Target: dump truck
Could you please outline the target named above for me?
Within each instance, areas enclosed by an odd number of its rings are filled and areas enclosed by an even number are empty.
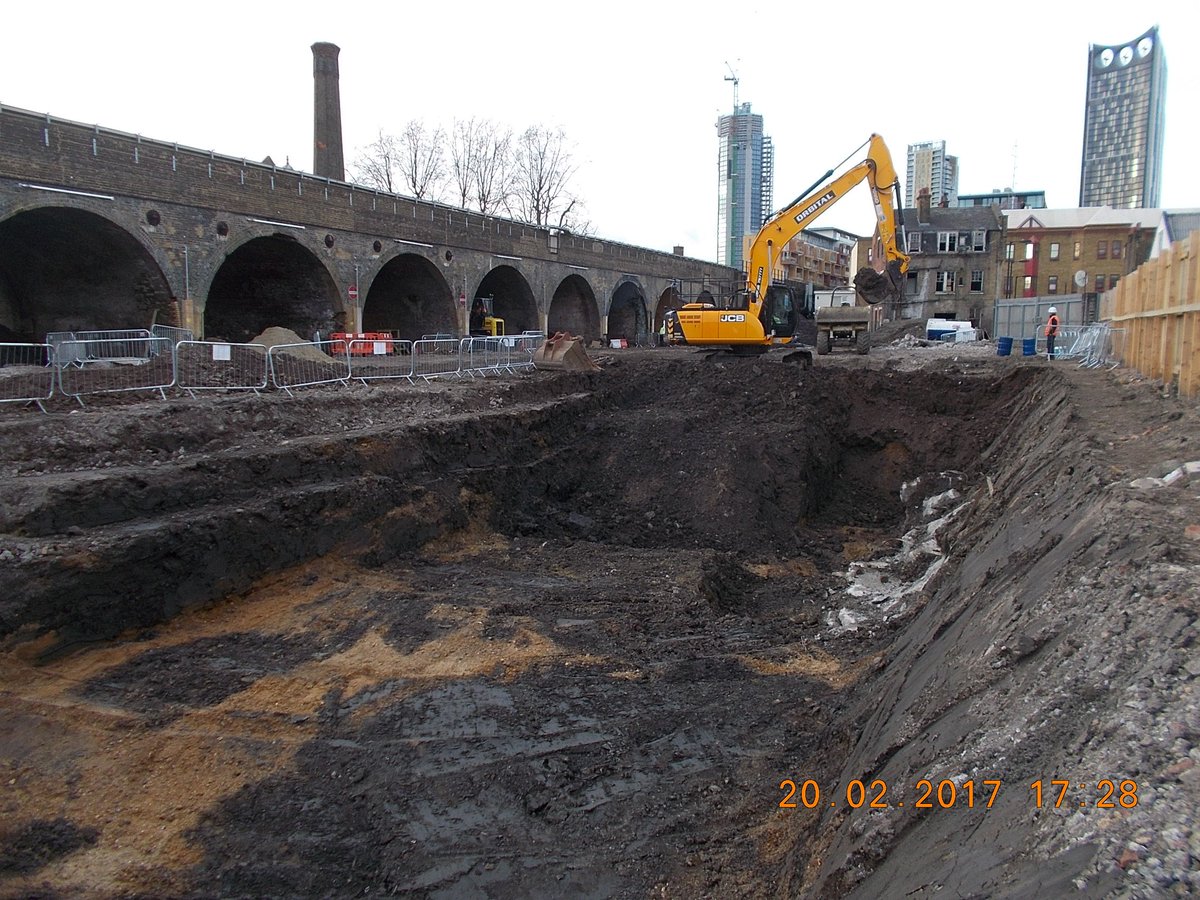
[[[815,318],[817,328],[816,350],[819,355],[829,354],[836,347],[852,348],[859,354],[867,354],[871,348],[872,335],[882,322],[883,302],[871,302],[856,291],[846,290],[839,300],[838,291],[834,292],[832,306],[817,308]]]

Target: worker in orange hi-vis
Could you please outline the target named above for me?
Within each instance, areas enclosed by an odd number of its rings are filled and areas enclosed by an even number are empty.
[[[1047,359],[1050,360],[1054,358],[1055,354],[1055,340],[1059,333],[1060,321],[1058,316],[1056,307],[1051,306],[1048,311],[1048,318],[1045,327],[1045,331],[1047,354]]]

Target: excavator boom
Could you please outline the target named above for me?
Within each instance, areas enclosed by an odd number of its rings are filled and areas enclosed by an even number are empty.
[[[819,185],[799,197],[762,226],[750,249],[747,286],[751,310],[757,314],[771,279],[772,267],[786,244],[861,182],[865,180],[870,189],[876,216],[876,228],[885,253],[885,283],[866,276],[868,293],[863,298],[876,303],[892,294],[899,298],[902,292],[902,277],[908,266],[909,258],[900,247],[902,224],[898,221],[899,197],[899,179],[886,144],[878,134],[872,134],[866,143],[868,150],[866,158],[831,181]],[[832,176],[832,169],[824,178]]]
[[[865,266],[854,279],[858,293],[869,304],[903,297],[904,276],[910,260],[901,248],[903,239],[899,217],[899,180],[886,144],[880,136],[873,133],[864,145],[868,147],[866,157],[834,179],[832,168],[816,185],[766,222],[755,237],[747,259],[747,277],[744,302],[736,305],[738,309],[721,309],[693,303],[667,313],[666,326],[670,343],[716,346],[763,351],[773,344],[790,343],[795,337],[798,313],[794,302],[778,285],[772,286],[773,271],[786,244],[815,221],[860,182],[867,181],[875,208],[876,228],[884,250],[885,264],[882,274]]]

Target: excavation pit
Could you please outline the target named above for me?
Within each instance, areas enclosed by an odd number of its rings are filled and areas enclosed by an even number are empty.
[[[1128,420],[1107,412],[1079,426],[1081,407],[1123,411],[1119,393],[1150,389],[1008,359],[835,358],[807,372],[758,360],[711,361],[670,350],[614,355],[603,371],[258,398],[114,402],[70,415],[4,413],[4,599],[4,714],[14,726],[0,744],[9,790],[1,846],[16,860],[23,836],[54,825],[90,839],[0,872],[0,888],[78,894],[529,896],[889,896],[939,888],[994,896],[1137,883],[1137,865],[1115,866],[1121,840],[1183,800],[1160,773],[1177,762],[1186,735],[1145,747],[1105,737],[1134,686],[1177,674],[1195,627],[1196,544],[1181,536],[1196,497],[1177,485],[1153,507],[1123,485],[1153,471],[1143,453],[1198,459],[1194,412],[1159,399]],[[1031,805],[1029,782],[1066,773],[1135,781],[1160,803],[1076,815]],[[996,779],[1003,783],[991,810],[957,798]],[[918,810],[923,778],[957,802]],[[1166,728],[1186,692],[1143,713]],[[1157,599],[1134,620],[1122,619],[1134,595]],[[789,780],[808,791],[784,808]],[[1135,452],[1120,439],[1151,429]]]

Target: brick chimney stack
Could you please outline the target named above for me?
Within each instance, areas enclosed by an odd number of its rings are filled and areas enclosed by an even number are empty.
[[[314,64],[314,137],[313,172],[316,176],[345,181],[340,104],[338,56],[341,48],[331,43],[319,42],[312,45]]]
[[[930,220],[930,212],[931,202],[930,189],[923,187],[918,191],[917,198],[917,218],[919,224],[929,224]]]

